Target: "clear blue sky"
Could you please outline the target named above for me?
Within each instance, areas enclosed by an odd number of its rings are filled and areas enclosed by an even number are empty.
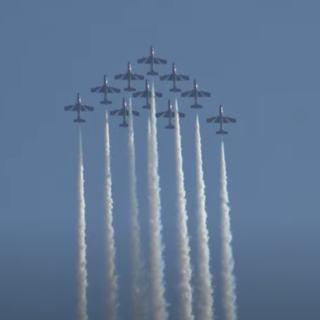
[[[104,122],[105,106],[99,105],[102,96],[90,93],[90,88],[101,84],[105,72],[113,86],[124,88],[125,82],[113,80],[115,74],[124,72],[128,61],[132,62],[133,71],[145,73],[149,67],[135,63],[137,59],[148,54],[149,46],[153,45],[158,56],[168,59],[169,65],[157,68],[161,74],[170,72],[171,63],[175,62],[179,71],[191,77],[191,81],[179,84],[184,89],[191,89],[193,77],[198,80],[199,87],[212,93],[212,98],[200,100],[205,108],[199,112],[201,128],[210,234],[210,245],[214,277],[216,313],[222,320],[220,262],[219,157],[220,137],[214,134],[218,126],[206,124],[204,119],[217,113],[219,104],[223,106],[226,114],[237,118],[237,124],[228,126],[229,135],[225,139],[229,194],[231,203],[233,242],[239,311],[239,319],[280,320],[313,319],[318,314],[320,257],[318,246],[320,242],[318,193],[320,152],[319,145],[320,89],[319,1],[248,1],[175,0],[147,1],[58,0],[54,1],[1,1],[0,8],[0,92],[2,111],[0,119],[0,256],[0,318],[14,320],[23,319],[76,319],[77,180],[78,126],[72,122],[76,114],[63,112],[63,107],[75,101],[76,93],[80,92],[83,102],[96,106],[95,112],[84,115],[87,121],[83,127],[88,257],[88,311],[90,319],[104,319],[105,248],[104,239]],[[111,118],[113,189],[121,320],[128,319],[130,315],[125,307],[130,303],[129,285],[128,218],[128,180],[127,131],[118,127],[119,118]],[[166,266],[167,300],[171,303],[170,320],[178,319],[176,280],[177,273],[175,235],[174,138],[174,131],[163,130],[166,121],[158,121],[158,129]],[[193,265],[195,261],[195,172],[194,143],[195,111],[190,109],[191,99],[179,97],[179,109],[187,114],[181,122],[182,140]],[[146,123],[147,111],[141,109],[144,99],[135,99],[132,107],[141,112],[140,118],[135,118],[138,184],[143,240],[147,239]],[[156,81],[156,89],[165,95],[157,101],[157,110],[166,109],[170,84]],[[123,93],[110,95],[114,107],[121,105]],[[135,87],[143,89],[143,81],[134,83]]]

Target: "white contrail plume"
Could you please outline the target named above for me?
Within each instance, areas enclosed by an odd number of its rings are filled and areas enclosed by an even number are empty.
[[[162,237],[161,233],[162,229],[161,218],[160,188],[159,184],[158,163],[157,133],[155,113],[155,107],[154,84],[152,82],[152,85],[150,119],[150,135],[148,131],[148,161],[149,207],[150,240],[150,256],[151,278],[151,308],[154,320],[166,320],[168,315],[166,309],[167,306],[164,295],[165,291],[164,278],[164,266],[163,251],[164,247],[162,241]]]
[[[236,301],[235,286],[236,288],[234,273],[234,262],[231,244],[232,236],[230,227],[229,202],[227,188],[227,180],[224,147],[223,140],[221,143],[221,210],[221,226],[222,248],[222,267],[223,289],[223,304],[225,311],[226,315],[225,320],[236,320]]]
[[[192,311],[192,289],[190,283],[192,272],[190,262],[190,253],[189,240],[187,226],[187,220],[188,218],[186,208],[186,194],[184,184],[184,178],[182,154],[180,126],[177,99],[175,99],[175,132],[176,154],[176,165],[177,187],[177,209],[178,217],[177,215],[178,231],[177,235],[178,237],[178,250],[179,272],[180,278],[179,282],[180,298],[180,304],[181,319],[186,320],[193,320],[194,318]]]
[[[112,184],[111,169],[110,165],[111,161],[110,152],[109,125],[108,120],[108,115],[106,112],[105,135],[105,180],[106,185],[105,188],[106,224],[106,246],[107,268],[107,299],[106,303],[107,311],[107,320],[117,320],[117,304],[116,300],[117,290],[117,277],[115,273],[115,242],[114,238],[113,217],[113,209],[112,188]]]
[[[130,236],[131,250],[132,272],[132,297],[133,307],[132,320],[143,320],[146,318],[145,295],[144,297],[145,290],[145,286],[143,282],[143,264],[141,258],[140,237],[139,212],[137,194],[137,187],[135,151],[132,106],[132,101],[130,96],[129,101],[129,123],[128,138],[129,160],[130,182],[130,230],[131,234]]]
[[[87,311],[87,303],[86,290],[88,285],[87,280],[87,274],[86,263],[87,265],[86,256],[86,251],[85,232],[86,228],[85,215],[85,208],[84,187],[83,166],[82,143],[81,133],[81,129],[79,129],[79,166],[78,187],[79,205],[78,228],[78,320],[88,320]]]
[[[203,174],[202,152],[201,147],[201,140],[198,116],[197,114],[196,121],[196,133],[195,138],[196,160],[196,178],[197,200],[198,226],[197,227],[198,253],[198,267],[197,269],[199,285],[199,298],[198,302],[199,312],[199,319],[206,320],[213,320],[214,316],[213,307],[213,296],[212,279],[210,271],[210,253],[208,243],[209,239],[207,225],[207,214],[205,206],[205,184]]]
[[[150,118],[148,118],[147,123],[147,138],[148,146],[150,145],[151,139],[151,129]]]

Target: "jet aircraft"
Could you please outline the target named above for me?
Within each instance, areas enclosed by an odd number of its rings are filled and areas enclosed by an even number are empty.
[[[173,88],[169,90],[172,92],[179,92],[182,90],[178,88],[177,87],[176,81],[189,80],[189,76],[184,75],[182,74],[178,74],[177,71],[175,64],[173,62],[172,67],[172,72],[171,74],[167,74],[163,76],[160,76],[160,80],[171,81],[173,81]]]
[[[147,78],[146,80],[145,89],[144,91],[140,91],[133,93],[133,97],[137,97],[146,98],[146,105],[143,106],[143,108],[147,109],[151,109],[150,101],[151,97],[151,90]],[[158,97],[162,97],[162,93],[156,92],[155,90],[154,94]]]
[[[145,64],[150,64],[150,71],[146,73],[149,75],[158,75],[158,73],[154,71],[154,64],[167,64],[167,60],[160,58],[154,56],[154,50],[152,46],[150,48],[150,53],[149,57],[144,57],[136,61],[140,64],[142,63]]]
[[[224,134],[228,134],[228,132],[223,130],[223,123],[235,123],[236,121],[236,119],[229,117],[224,116],[223,113],[223,109],[220,104],[219,111],[219,115],[215,117],[207,118],[207,122],[210,123],[220,123],[220,130],[215,133],[220,135]]]
[[[123,116],[123,122],[118,126],[124,127],[128,127],[127,117],[129,116],[129,110],[127,107],[125,100],[125,98],[123,98],[123,107],[120,109],[116,109],[112,111],[110,111],[110,115],[115,116]],[[139,116],[139,112],[135,111],[132,110],[132,112],[135,116]]]
[[[134,80],[144,80],[144,77],[145,76],[133,73],[132,74],[132,70],[130,62],[129,61],[127,67],[127,71],[128,72],[116,75],[115,74],[115,79],[120,80],[127,80],[128,82],[128,87],[124,88],[124,91],[136,91],[136,89],[131,86],[131,81]]]
[[[64,109],[66,111],[76,111],[78,112],[77,117],[77,119],[72,120],[79,123],[84,122],[85,122],[85,120],[81,118],[81,111],[93,111],[94,109],[94,107],[83,104],[82,105],[80,95],[78,92],[77,96],[77,100],[76,104],[72,105],[65,106]]]
[[[107,94],[110,93],[119,93],[120,91],[120,89],[113,87],[112,87],[108,85],[108,81],[106,77],[106,75],[104,75],[104,82],[103,86],[99,87],[98,86],[93,88],[91,88],[91,92],[103,93],[104,95],[104,100],[103,100],[99,103],[107,105],[108,104],[112,104],[112,102],[108,100]]]
[[[181,94],[182,97],[194,97],[195,103],[194,105],[191,105],[191,108],[196,108],[194,109],[202,108],[202,105],[199,105],[198,102],[198,98],[203,97],[210,97],[211,95],[210,93],[202,90],[198,90],[198,85],[195,78],[194,83],[194,88],[193,90],[189,90],[182,93]]]
[[[166,126],[164,127],[167,129],[174,129],[175,127],[172,122],[172,118],[176,117],[175,116],[175,111],[172,110],[172,105],[169,99],[168,101],[168,109],[169,110],[156,113],[156,117],[158,118],[162,118],[164,117],[169,118],[169,124]],[[178,112],[180,117],[185,117],[185,114],[180,112]]]

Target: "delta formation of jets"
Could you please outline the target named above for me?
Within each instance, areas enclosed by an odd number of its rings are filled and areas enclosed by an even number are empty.
[[[127,72],[115,75],[115,80],[123,80],[127,81],[127,86],[122,90],[130,92],[137,91],[133,93],[133,98],[145,98],[147,103],[141,107],[145,109],[151,109],[150,101],[151,95],[151,90],[147,78],[145,81],[145,90],[139,91],[132,87],[132,81],[137,80],[144,80],[144,76],[132,72],[132,68],[130,62],[127,64]],[[194,79],[193,89],[181,93],[181,97],[190,97],[194,98],[194,103],[190,108],[199,109],[204,107],[198,103],[198,98],[211,97],[211,93],[198,89],[197,79]],[[182,91],[177,86],[177,81],[185,81],[189,80],[189,76],[177,73],[177,69],[174,63],[172,63],[172,73],[160,76],[160,81],[172,81],[173,87],[168,91],[177,93]],[[91,92],[96,93],[103,93],[103,100],[99,103],[107,105],[113,103],[108,98],[108,94],[115,93],[120,93],[120,89],[108,85],[108,81],[106,75],[104,75],[103,85],[91,88]],[[150,64],[150,71],[147,72],[147,75],[156,76],[159,74],[153,69],[156,64],[167,64],[167,60],[155,56],[153,47],[151,45],[150,50],[150,55],[137,60],[139,64]],[[85,122],[85,120],[81,118],[81,112],[86,111],[93,111],[95,107],[81,103],[81,99],[79,93],[77,95],[77,100],[75,104],[64,107],[66,111],[77,111],[77,118],[73,121],[78,123]],[[229,133],[223,129],[223,123],[235,123],[236,119],[229,117],[223,115],[223,109],[220,104],[219,109],[219,115],[214,117],[207,118],[207,123],[218,123],[221,127],[216,133],[221,135]],[[167,110],[156,113],[156,118],[168,118],[169,124],[164,128],[169,129],[173,129],[174,127],[172,120],[175,116],[175,112],[172,108],[172,105],[169,99]],[[110,112],[111,116],[123,116],[123,121],[119,126],[124,127],[128,127],[127,119],[129,115],[129,110],[123,97],[123,104],[121,109],[116,109]],[[162,93],[155,91],[154,93],[156,97],[162,97]],[[139,117],[139,112],[132,110],[132,114]],[[179,117],[185,117],[184,113],[178,111]]]

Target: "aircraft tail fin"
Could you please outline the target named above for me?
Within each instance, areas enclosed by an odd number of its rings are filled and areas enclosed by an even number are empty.
[[[203,108],[203,106],[198,104],[194,104],[196,105],[191,105],[191,108],[198,109]]]
[[[175,87],[173,88],[172,88],[168,91],[173,92],[181,92],[181,89]]]
[[[217,134],[221,134],[219,135],[228,134],[228,132],[223,130],[220,130],[215,133]]]
[[[151,109],[151,105],[149,104],[145,105],[141,108],[147,109]]]
[[[126,91],[130,91],[128,92],[136,91],[136,89],[132,87],[127,87],[122,90]]]
[[[147,75],[153,75],[151,76],[158,75],[158,73],[153,70],[152,70],[148,72],[147,71]]]
[[[85,119],[80,118],[72,120],[76,123],[86,122],[85,121]]]
[[[176,127],[174,125],[170,124],[164,127],[167,129],[173,129]]]
[[[118,125],[121,127],[128,127],[128,123],[126,122],[124,122]]]
[[[99,104],[106,104],[104,105],[111,104],[112,104],[112,101],[107,100],[103,100],[99,102],[101,103]]]

